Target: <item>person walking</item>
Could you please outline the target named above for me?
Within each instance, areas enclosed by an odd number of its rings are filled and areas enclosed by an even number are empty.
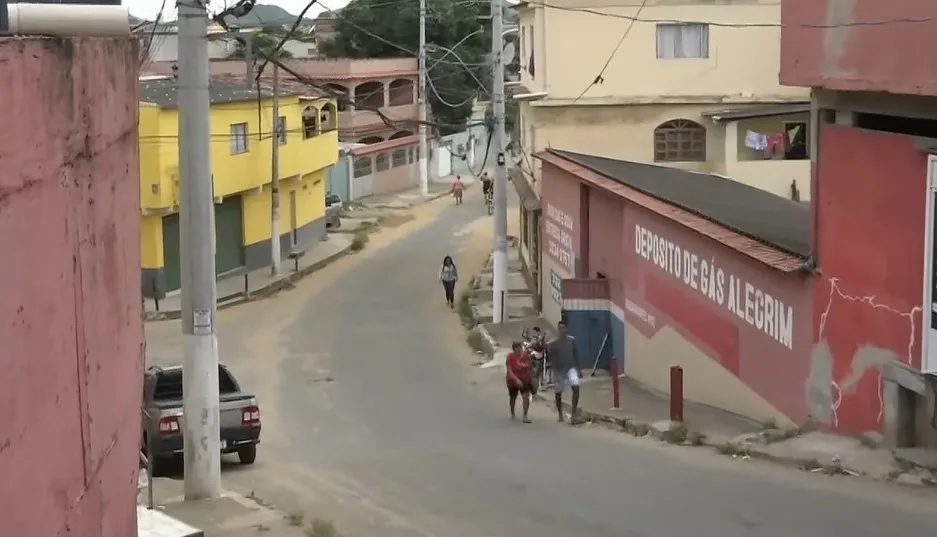
[[[456,283],[458,280],[458,272],[455,264],[450,256],[445,256],[439,274],[439,280],[442,284],[444,288],[446,299],[450,309],[454,308],[454,291]]]
[[[532,364],[529,354],[523,350],[522,344],[515,341],[512,345],[512,350],[506,357],[506,382],[509,396],[510,414],[512,420],[516,419],[516,401],[519,394],[522,398],[523,423],[531,423],[528,417],[531,398],[534,392],[534,386],[532,376]]]
[[[451,191],[456,202],[456,206],[462,204],[462,200],[464,188],[464,185],[461,180],[460,176],[456,176],[452,184],[452,189]]]
[[[563,391],[568,387],[572,393],[571,423],[577,418],[580,393],[580,380],[582,373],[580,364],[573,337],[568,334],[566,322],[561,320],[558,324],[558,337],[547,345],[546,359],[552,373],[556,407],[559,423],[564,421],[562,402]]]

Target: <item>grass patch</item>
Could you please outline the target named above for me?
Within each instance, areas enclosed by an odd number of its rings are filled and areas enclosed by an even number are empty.
[[[768,430],[779,429],[776,420],[772,417],[760,422],[761,430]]]
[[[476,352],[484,352],[484,339],[481,334],[478,330],[470,330],[467,335],[466,340],[467,344]]]
[[[723,455],[731,456],[735,457],[740,456],[745,456],[749,455],[748,450],[746,447],[740,444],[732,442],[725,442],[714,447],[717,452]]]
[[[318,518],[314,518],[306,533],[308,537],[340,537],[331,521]]]
[[[296,527],[300,527],[304,525],[305,521],[305,517],[303,513],[298,512],[294,512],[287,515],[287,520],[290,526]]]
[[[677,423],[671,424],[669,429],[661,434],[661,439],[666,442],[672,444],[682,444],[687,441],[689,430],[685,425]]]
[[[367,244],[369,240],[369,235],[367,229],[359,229],[354,235],[350,245],[350,249],[354,252],[358,252],[364,249]]]
[[[469,292],[465,292],[459,297],[458,310],[460,318],[464,326],[470,329],[475,327],[476,322]]]
[[[690,446],[694,446],[695,447],[704,445],[706,438],[704,434],[694,431],[690,431],[687,435],[685,443]]]

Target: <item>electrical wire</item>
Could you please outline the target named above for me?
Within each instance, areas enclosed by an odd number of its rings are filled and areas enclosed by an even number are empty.
[[[460,103],[451,103],[444,99],[437,90],[434,85],[432,81],[429,77],[426,76],[427,84],[430,88],[432,92],[440,103],[451,108],[460,108],[469,103],[473,101],[477,98],[477,94],[474,93]]]
[[[685,19],[668,19],[642,18],[635,15],[629,15],[606,12],[591,8],[562,6],[535,0],[530,0],[526,4],[562,11],[587,13],[592,15],[630,20],[637,22],[661,24],[706,24],[712,27],[733,28],[793,28],[816,29],[828,29],[899,24],[919,24],[937,21],[937,15],[924,17],[884,19],[825,24],[785,23],[727,23],[701,20]],[[602,5],[603,9],[618,7],[635,7],[632,5]],[[778,5],[776,2],[768,5]]]
[[[573,102],[573,105],[580,100],[591,88],[600,83],[604,82],[603,76],[615,56],[628,36],[641,12],[646,5],[648,0],[643,0],[641,4],[638,8],[635,17],[629,23],[612,52],[611,52],[599,73],[588,86],[583,89]]]

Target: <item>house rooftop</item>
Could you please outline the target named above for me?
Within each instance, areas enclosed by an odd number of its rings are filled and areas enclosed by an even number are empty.
[[[164,108],[175,108],[177,104],[177,81],[171,78],[146,79],[140,80],[140,101],[152,103]],[[258,99],[258,89],[247,87],[243,81],[212,79],[210,85],[210,104],[218,104],[249,101]],[[280,96],[287,96],[303,94],[295,89],[287,87],[280,90]],[[262,86],[259,90],[259,98],[272,98],[274,93],[268,88]]]
[[[808,205],[778,196],[719,175],[687,171],[676,168],[614,159],[554,149],[547,151],[620,184],[676,207],[782,252],[806,259],[810,255],[809,236],[809,209]]]
[[[810,102],[797,102],[795,103],[786,103],[746,107],[703,112],[702,115],[716,121],[735,121],[745,119],[775,116],[810,112]]]

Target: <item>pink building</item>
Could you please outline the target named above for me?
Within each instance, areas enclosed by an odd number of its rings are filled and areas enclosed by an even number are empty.
[[[0,60],[9,77],[1,105],[7,128],[0,130],[0,247],[5,252],[0,267],[3,299],[0,308],[0,340],[5,345],[0,357],[0,400],[4,410],[0,423],[0,514],[7,534],[26,536],[123,537],[136,535],[136,490],[140,441],[144,335],[141,317],[137,121],[137,46],[131,39],[0,38]]]
[[[880,1],[782,0],[780,83],[811,88],[813,113],[809,141],[812,160],[812,254],[819,270],[813,304],[816,343],[811,353],[810,409],[816,418],[846,433],[881,432],[891,446],[937,448],[935,405],[937,397],[937,204],[937,75],[927,51],[937,44],[937,22],[934,2],[926,0]]]

